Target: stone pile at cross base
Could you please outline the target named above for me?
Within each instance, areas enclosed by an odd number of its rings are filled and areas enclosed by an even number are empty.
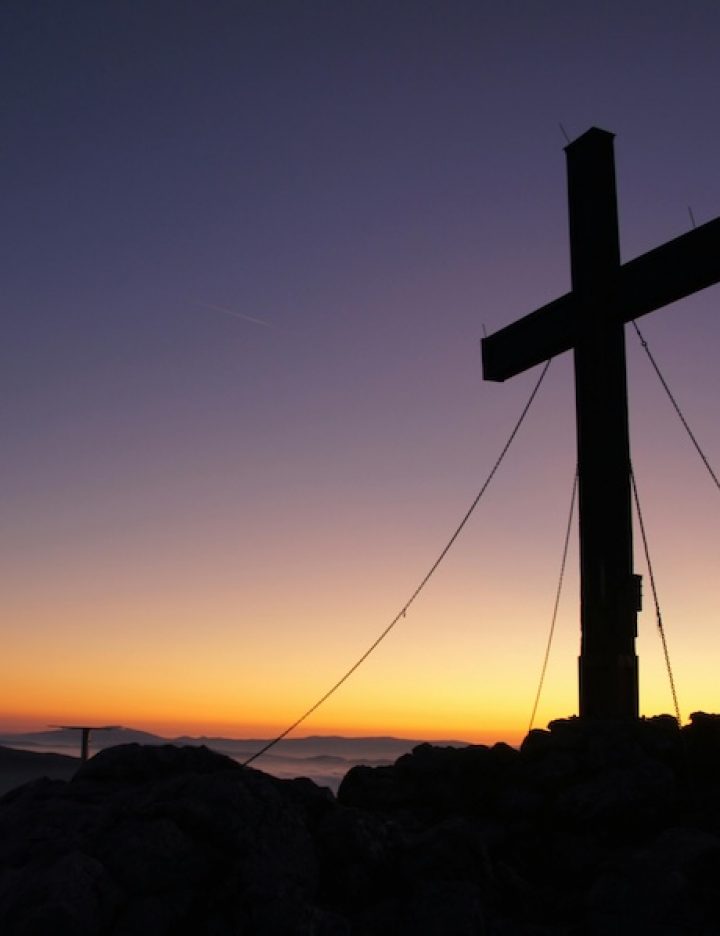
[[[677,936],[720,933],[720,716],[697,713],[682,730],[669,715],[627,723],[590,723],[575,719],[552,722],[548,731],[531,731],[519,750],[504,745],[443,748],[421,745],[389,767],[356,767],[345,777],[337,796],[307,780],[278,780],[204,748],[128,745],[104,750],[82,767],[70,782],[42,780],[15,789],[0,800],[0,932],[6,936],[168,936],[262,934],[482,936],[573,934]]]

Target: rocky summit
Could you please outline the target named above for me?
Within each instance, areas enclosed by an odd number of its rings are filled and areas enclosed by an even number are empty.
[[[696,713],[682,730],[669,715],[627,723],[589,723],[569,718],[528,734],[519,751],[504,744],[450,749],[421,745],[389,767],[354,767],[343,781],[337,796],[307,780],[278,780],[204,748],[128,745],[103,750],[68,780],[39,780],[15,789],[0,799],[0,932],[6,936],[235,936],[257,934],[484,936],[571,934],[680,936],[720,934],[720,716]]]

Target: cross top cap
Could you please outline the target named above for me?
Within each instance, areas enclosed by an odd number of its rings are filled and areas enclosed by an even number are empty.
[[[614,140],[615,134],[609,131],[593,126],[586,131],[580,136],[564,147],[565,152],[572,150],[574,151],[595,146],[602,141],[610,143]]]

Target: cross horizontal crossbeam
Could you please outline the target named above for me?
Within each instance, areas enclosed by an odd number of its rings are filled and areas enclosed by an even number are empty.
[[[705,288],[720,282],[720,218],[717,218],[620,266],[615,281],[605,284],[604,295],[610,300],[605,314],[615,317],[626,323]],[[574,347],[582,319],[581,308],[590,298],[572,291],[482,340],[484,378],[493,381],[503,381]]]

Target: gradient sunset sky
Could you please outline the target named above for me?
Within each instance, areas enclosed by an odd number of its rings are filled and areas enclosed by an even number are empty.
[[[2,456],[0,729],[38,728],[62,721],[123,724],[162,732],[264,737],[282,730],[324,693],[402,608],[478,492],[538,377],[537,369],[503,384],[483,383],[479,339],[570,289],[564,145],[593,125],[615,132],[622,260],[627,260],[690,229],[720,214],[720,4],[707,2],[574,2],[130,0],[8,0],[0,12],[0,85],[2,96]],[[298,732],[519,740],[527,728],[551,617],[575,463],[572,361],[566,354],[555,360],[527,421],[470,524],[418,601],[371,658]],[[627,330],[633,456],[682,712],[720,710],[720,496],[682,429],[632,330]],[[720,286],[641,319],[640,326],[712,465],[720,467]],[[578,583],[575,533],[538,726],[577,711]],[[638,646],[643,714],[673,711],[646,577]],[[638,536],[636,570],[646,573]]]

